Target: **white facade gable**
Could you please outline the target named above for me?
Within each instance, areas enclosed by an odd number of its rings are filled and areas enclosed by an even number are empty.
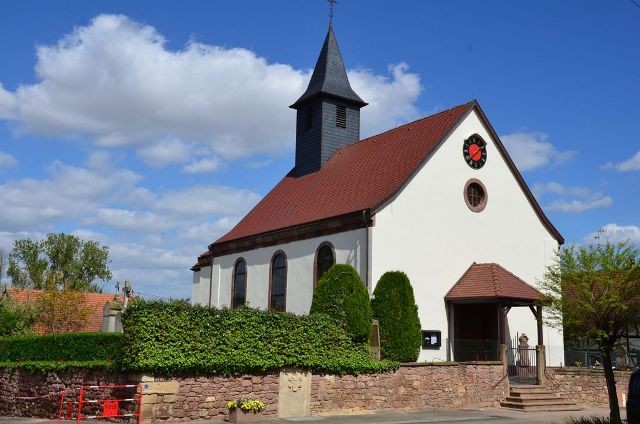
[[[372,276],[375,283],[385,271],[398,270],[407,273],[413,286],[422,326],[424,330],[442,330],[443,340],[447,331],[447,314],[444,297],[472,263],[497,263],[532,285],[543,276],[546,266],[550,264],[558,247],[558,242],[540,220],[476,111],[472,110],[469,114],[432,155],[392,201],[375,214],[375,224],[372,230]],[[487,162],[481,169],[473,169],[464,161],[462,151],[463,141],[473,134],[479,134],[487,143]],[[536,333],[536,323],[529,308],[512,308],[508,315],[509,332],[512,338],[518,333],[525,333],[534,341]],[[463,199],[465,183],[472,178],[480,180],[486,188],[487,203],[482,212],[472,212]],[[558,363],[563,361],[562,338],[555,330],[546,327],[545,344],[555,347],[547,359]],[[446,359],[444,340],[440,351],[422,351],[421,360]]]

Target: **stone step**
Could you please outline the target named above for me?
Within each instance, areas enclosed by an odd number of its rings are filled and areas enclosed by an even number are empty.
[[[522,393],[531,393],[550,392],[550,390],[543,386],[535,385],[514,385],[510,387],[510,390],[513,394],[513,392]]]
[[[518,404],[521,405],[544,405],[561,404],[572,403],[574,402],[567,401],[561,398],[556,397],[537,399],[523,399],[515,397],[506,397],[505,402]]]
[[[554,399],[560,397],[560,396],[555,393],[551,392],[529,393],[525,393],[511,392],[510,395],[512,397],[522,399],[542,399],[549,398]]]
[[[532,411],[578,411],[583,409],[574,403],[568,402],[570,403],[547,405],[530,405],[507,402],[501,402],[501,407],[509,409],[523,411],[523,412]]]
[[[553,394],[546,394],[544,395],[528,395],[523,397],[519,396],[507,396],[506,400],[511,400],[511,401],[523,403],[535,401],[551,401],[562,400],[563,398],[557,395]]]

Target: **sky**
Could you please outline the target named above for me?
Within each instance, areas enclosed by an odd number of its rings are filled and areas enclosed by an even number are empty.
[[[140,296],[185,298],[191,295],[191,266],[208,245],[226,232],[288,172],[294,163],[295,111],[287,108],[304,92],[329,24],[326,0],[144,1],[16,1],[0,1],[0,247],[8,252],[16,238],[42,239],[50,232],[65,232],[109,246],[114,281],[102,283],[108,293],[117,281],[129,280]],[[640,6],[630,0],[563,2],[552,0],[530,2],[457,0],[443,1],[337,0],[333,25],[353,88],[369,105],[362,110],[362,138],[477,98],[545,212],[570,245],[629,239],[640,244]]]

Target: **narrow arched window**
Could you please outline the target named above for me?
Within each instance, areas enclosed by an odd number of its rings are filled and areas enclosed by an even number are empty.
[[[270,294],[270,302],[269,307],[271,309],[283,312],[286,310],[286,300],[287,278],[287,262],[285,254],[279,250],[273,257],[271,263]]]
[[[335,256],[333,247],[330,243],[326,242],[320,245],[316,253],[315,274],[315,278],[314,285],[329,268],[335,264]]]
[[[232,298],[231,307],[233,308],[241,306],[246,303],[247,279],[247,273],[246,262],[241,258],[236,261],[234,268],[232,286]]]

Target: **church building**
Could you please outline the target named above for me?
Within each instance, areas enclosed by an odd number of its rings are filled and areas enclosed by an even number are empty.
[[[198,259],[193,269],[192,303],[217,307],[236,307],[241,305],[304,314],[309,312],[315,284],[325,271],[335,263],[350,264],[358,271],[370,294],[384,272],[398,270],[407,273],[413,287],[424,337],[420,360],[499,360],[498,346],[526,333],[532,344],[553,346],[545,352],[547,366],[563,363],[563,339],[557,330],[541,325],[540,292],[534,288],[564,240],[543,212],[477,101],[471,101],[362,140],[360,136],[360,110],[368,104],[351,88],[334,33],[330,26],[306,92],[291,106],[296,112],[296,146],[294,167],[231,231],[212,243]]]

